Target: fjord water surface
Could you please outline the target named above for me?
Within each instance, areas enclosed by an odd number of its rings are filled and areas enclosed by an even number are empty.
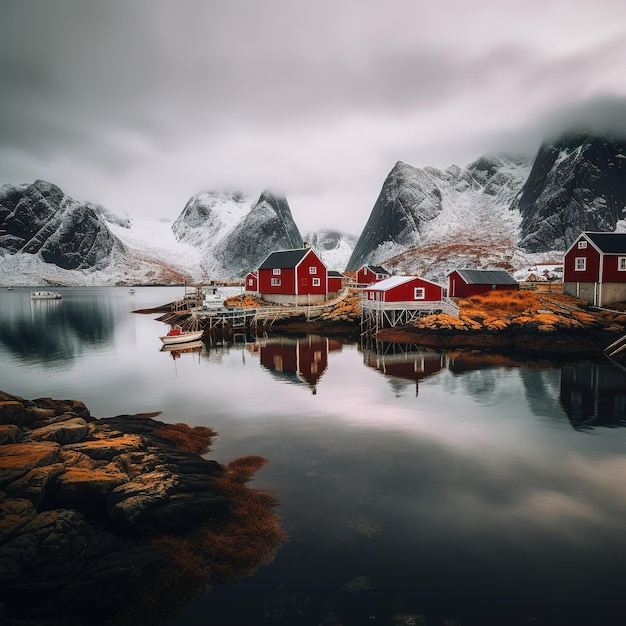
[[[45,397],[82,399],[95,417],[161,411],[160,420],[210,426],[220,433],[209,456],[223,463],[244,455],[262,455],[269,460],[250,485],[271,491],[281,501],[277,509],[289,537],[272,562],[259,568],[253,576],[219,587],[195,598],[170,624],[345,624],[570,625],[623,623],[626,607],[622,579],[626,564],[626,372],[608,361],[559,363],[463,352],[442,354],[391,346],[367,350],[353,343],[321,337],[274,337],[182,353],[162,352],[158,337],[168,329],[152,315],[131,314],[133,309],[159,305],[182,295],[182,288],[93,288],[63,288],[61,302],[31,302],[26,288],[0,292],[0,389],[26,398]]]

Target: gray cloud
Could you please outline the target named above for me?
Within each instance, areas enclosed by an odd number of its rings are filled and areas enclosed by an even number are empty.
[[[331,0],[305,3],[276,0],[227,0],[166,2],[162,0],[7,0],[0,5],[0,183],[47,178],[80,199],[91,199],[119,212],[176,216],[190,195],[201,189],[223,186],[258,193],[265,187],[283,188],[302,230],[326,226],[357,230],[364,223],[386,175],[397,159],[419,166],[466,164],[487,150],[534,151],[543,137],[571,118],[572,123],[599,124],[623,115],[626,6],[612,0],[582,0],[570,7],[551,0],[486,0],[478,5],[452,0],[437,8],[431,2]]]

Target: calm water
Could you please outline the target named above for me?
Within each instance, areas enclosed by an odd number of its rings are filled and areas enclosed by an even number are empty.
[[[252,576],[200,596],[170,624],[239,624],[312,625],[411,624],[508,625],[609,625],[626,623],[626,597],[623,580],[626,560],[626,372],[605,361],[570,364],[517,362],[472,353],[453,355],[363,351],[355,345],[314,337],[247,343],[174,355],[160,351],[159,337],[167,328],[152,315],[131,315],[131,309],[162,304],[182,294],[182,288],[138,288],[134,295],[124,288],[66,288],[61,302],[30,302],[27,290],[0,291],[0,389],[29,398],[44,396],[81,399],[98,418],[123,413],[162,411],[161,420],[211,426],[220,433],[210,457],[223,462],[242,455],[259,454],[271,460],[250,485],[272,491],[282,502],[278,509],[289,537],[273,561]]]

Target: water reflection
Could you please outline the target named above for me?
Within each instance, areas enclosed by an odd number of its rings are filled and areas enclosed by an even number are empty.
[[[276,338],[265,338],[247,346],[249,352],[259,356],[261,366],[268,370],[275,379],[282,381],[306,386],[312,393],[316,395],[318,383],[328,366],[328,353],[334,351],[341,351],[342,345],[339,341],[319,336],[309,335],[303,338],[280,337]]]
[[[412,382],[415,386],[415,396],[419,394],[419,382],[440,372],[447,365],[447,360],[445,356],[436,352],[420,350],[417,346],[378,342],[373,346],[363,347],[363,359],[366,366],[374,368],[389,378],[390,383],[397,398]]]
[[[618,427],[626,425],[626,371],[618,368],[607,362],[592,363],[572,365],[561,369],[561,376],[560,399],[573,427],[578,430],[585,430],[596,426],[611,427]]]
[[[109,344],[114,334],[115,316],[110,301],[102,291],[97,295],[91,293],[86,297],[70,297],[64,296],[64,300],[31,300],[28,291],[20,290],[12,293],[1,301],[0,313],[2,320],[0,327],[0,344],[4,345],[13,355],[22,361],[47,365],[63,363],[67,365],[79,355],[85,347]]]

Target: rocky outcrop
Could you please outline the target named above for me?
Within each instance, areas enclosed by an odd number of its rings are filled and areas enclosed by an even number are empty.
[[[181,451],[181,440],[207,448],[213,433],[210,429],[193,429],[179,425],[168,425],[148,417],[128,415],[102,419],[93,418],[83,403],[45,398],[30,401],[0,392],[0,598],[6,619],[18,617],[44,625],[51,616],[58,620],[89,617],[88,624],[100,624],[126,595],[136,574],[155,570],[162,564],[163,556],[142,539],[165,534],[179,534],[210,519],[224,517],[231,502],[215,488],[215,480],[224,473],[224,467],[195,453]]]

